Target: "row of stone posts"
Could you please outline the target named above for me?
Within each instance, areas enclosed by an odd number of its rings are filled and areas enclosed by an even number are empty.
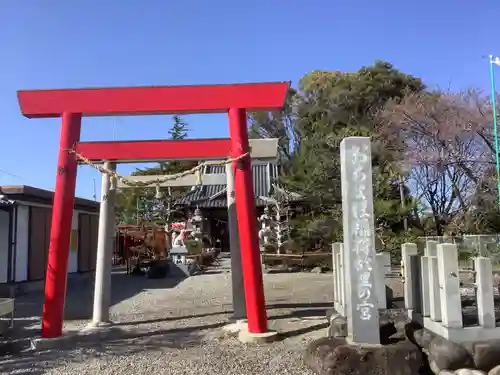
[[[404,286],[404,294],[405,306],[411,316],[421,321],[427,329],[456,342],[466,342],[497,337],[500,333],[500,328],[496,328],[494,300],[494,284],[491,259],[484,257],[475,257],[474,262],[474,271],[465,271],[475,273],[475,281],[472,286],[475,292],[478,315],[478,326],[464,328],[462,310],[460,272],[458,260],[459,256],[457,245],[447,243],[439,244],[435,241],[427,241],[423,256],[418,254],[417,245],[412,243],[402,244],[402,271]]]

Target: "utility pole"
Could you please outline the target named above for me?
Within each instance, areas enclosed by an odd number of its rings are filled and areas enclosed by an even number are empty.
[[[495,69],[495,65],[500,66],[500,58],[489,55],[490,69],[491,93],[492,116],[493,118],[493,129],[495,145],[495,152],[497,180],[497,185],[498,203],[500,207],[500,162],[499,147],[498,132],[497,121],[496,100]]]
[[[95,202],[97,201],[96,188],[96,180],[94,177],[93,182],[93,198]]]

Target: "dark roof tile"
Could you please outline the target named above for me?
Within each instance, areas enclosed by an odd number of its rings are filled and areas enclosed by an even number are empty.
[[[225,189],[226,185],[202,185],[187,194],[175,202],[179,205],[195,205],[201,208],[227,208],[227,203]],[[257,198],[260,196],[268,196],[271,189],[271,184],[276,175],[276,166],[272,164],[266,165],[259,165],[252,165],[252,169],[254,193],[256,197],[256,205],[259,207],[266,206],[265,202]],[[221,166],[208,166],[204,173],[205,174],[225,173],[225,167]]]

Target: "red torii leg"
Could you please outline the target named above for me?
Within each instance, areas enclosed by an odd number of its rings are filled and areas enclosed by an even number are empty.
[[[61,336],[64,317],[64,307],[66,292],[69,249],[75,194],[77,171],[77,160],[68,151],[79,141],[82,115],[64,112],[62,116],[62,121],[54,198],[50,240],[45,288],[45,300],[42,319],[42,338],[54,338]]]
[[[248,329],[250,333],[262,333],[267,332],[267,321],[259,246],[257,234],[257,219],[255,207],[255,197],[253,189],[253,181],[250,154],[246,157],[233,163],[236,206],[239,232],[244,285],[245,289]],[[232,107],[229,111],[229,125],[231,140],[231,156],[235,158],[247,153],[249,149],[246,110]]]

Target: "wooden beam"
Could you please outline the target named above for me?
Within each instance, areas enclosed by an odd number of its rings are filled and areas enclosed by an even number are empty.
[[[170,160],[218,160],[227,158],[231,153],[230,139],[189,139],[185,140],[156,140],[134,141],[110,141],[80,142],[75,145],[75,152],[96,163],[101,163],[105,161],[112,161],[122,163],[147,162]],[[249,143],[251,150],[251,157],[255,159],[264,160],[276,160],[278,156],[278,139],[250,139]]]
[[[211,113],[227,113],[229,108],[243,108],[250,112],[257,111],[273,111],[282,109],[290,85],[289,81],[261,83],[179,86],[125,87],[70,89],[40,90],[18,90],[18,97],[22,114],[29,118],[47,118],[60,117],[63,112],[81,114],[85,117],[92,116],[149,115],[170,114]]]
[[[265,160],[269,161],[273,160],[275,161],[278,157],[278,145],[279,139],[275,138],[270,138],[266,139],[249,139],[249,144],[251,151],[251,159]]]

